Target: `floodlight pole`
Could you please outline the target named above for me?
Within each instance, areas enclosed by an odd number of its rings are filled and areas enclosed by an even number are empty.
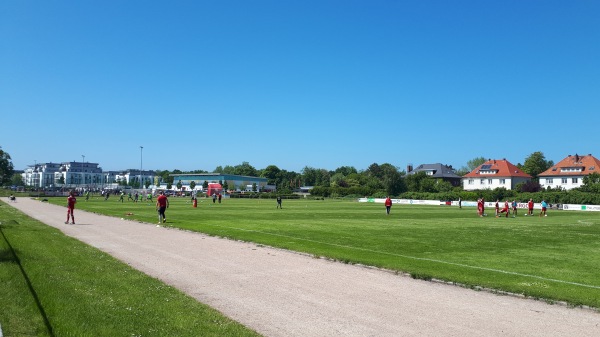
[[[142,187],[142,179],[143,161],[143,146],[140,146],[140,190]]]

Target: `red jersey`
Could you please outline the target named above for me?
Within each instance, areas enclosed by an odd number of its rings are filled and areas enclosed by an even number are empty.
[[[509,205],[508,201],[505,201],[504,208],[502,209],[507,210],[509,209]]]
[[[533,201],[529,201],[528,203],[528,207],[529,209],[533,209],[534,208],[534,204]]]
[[[76,198],[74,196],[70,195],[67,200],[68,204],[68,208],[74,209],[76,201]]]
[[[167,197],[164,195],[159,195],[157,198],[157,202],[160,208],[161,207],[166,207],[167,203]]]
[[[390,198],[386,198],[385,202],[385,206],[387,207],[392,206],[392,202]]]

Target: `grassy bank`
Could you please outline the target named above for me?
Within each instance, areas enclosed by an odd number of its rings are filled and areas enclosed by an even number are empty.
[[[250,241],[326,257],[350,263],[360,263],[409,273],[418,278],[435,278],[474,287],[480,286],[555,301],[565,301],[575,305],[585,305],[600,308],[600,218],[593,212],[551,211],[548,217],[525,217],[523,212],[516,218],[476,217],[474,208],[463,208],[432,206],[393,206],[391,216],[386,216],[382,204],[335,200],[284,200],[283,209],[276,209],[275,200],[249,200],[225,199],[222,204],[214,204],[208,199],[201,199],[197,208],[193,208],[188,198],[170,198],[171,206],[167,211],[168,225],[228,238]],[[118,202],[118,198],[112,197],[107,201],[93,198],[87,202],[80,197],[78,208],[119,217],[155,223],[157,219],[154,205],[149,203]],[[61,205],[66,202],[61,198],[49,200]]]
[[[257,334],[173,288],[166,285],[135,270],[106,254],[64,235],[57,230],[33,220],[0,201],[0,228],[3,234],[0,238],[0,302],[2,306],[0,321],[5,336],[231,336],[256,336]]]

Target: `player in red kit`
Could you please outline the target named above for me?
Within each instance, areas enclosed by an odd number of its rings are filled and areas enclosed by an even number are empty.
[[[506,200],[503,208],[500,212],[501,213],[506,213],[506,217],[510,216],[509,215],[509,204],[508,200]]]
[[[388,195],[385,200],[384,204],[386,208],[386,214],[389,216],[392,205],[392,201],[390,197]]]
[[[69,217],[71,218],[72,222],[72,224],[75,224],[74,217],[74,210],[76,202],[75,193],[71,191],[68,198],[67,199],[67,220],[64,224],[69,224]]]
[[[168,198],[164,195],[165,194],[161,191],[159,196],[157,198],[156,205],[158,213],[159,224],[161,223],[165,223],[166,221],[166,217],[165,213],[166,207],[167,209],[169,205]]]
[[[532,199],[530,199],[528,203],[528,213],[526,215],[532,216],[533,215],[534,203]]]

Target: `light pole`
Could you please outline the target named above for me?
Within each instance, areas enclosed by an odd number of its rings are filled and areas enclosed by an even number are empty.
[[[35,177],[37,169],[37,160],[34,160],[34,167],[32,171],[32,185],[35,186]]]
[[[85,155],[82,155],[82,163],[86,162],[85,161]]]
[[[140,146],[140,188],[142,188],[142,179],[143,161],[143,146]]]

